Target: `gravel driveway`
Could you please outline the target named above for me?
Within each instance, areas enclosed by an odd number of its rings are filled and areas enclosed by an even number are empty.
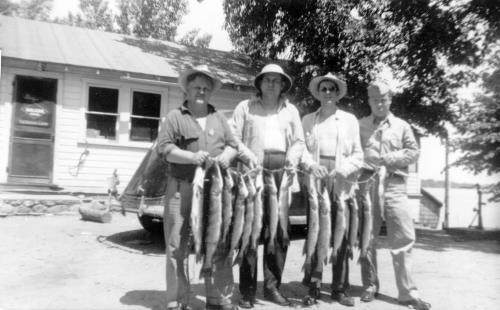
[[[81,221],[78,215],[52,216],[13,216],[0,219],[0,309],[164,309],[165,265],[163,240],[149,235],[142,230],[134,214],[122,215],[114,213],[112,223],[104,224]],[[460,240],[440,232],[425,232],[419,232],[420,237],[415,248],[414,273],[423,297],[433,305],[432,309],[482,309],[497,309],[500,302],[500,242],[496,240]],[[378,257],[381,282],[381,298],[369,304],[359,303],[361,279],[357,256],[351,264],[352,293],[356,298],[356,309],[405,309],[393,300],[397,294],[389,251],[383,245]],[[302,276],[301,267],[304,259],[302,255],[303,237],[298,234],[289,249],[283,281],[283,292],[298,302],[307,291],[300,283]],[[192,306],[198,309],[204,309],[204,287],[197,275],[198,266],[191,260],[193,291]],[[331,265],[324,276],[323,299],[314,309],[340,309],[345,308],[330,300]],[[261,300],[255,309],[275,309],[281,307],[262,301],[262,291],[260,287],[257,298]],[[234,268],[234,276],[238,280],[238,268]]]

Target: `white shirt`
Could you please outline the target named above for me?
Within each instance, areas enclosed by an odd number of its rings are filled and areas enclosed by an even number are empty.
[[[206,126],[206,122],[207,118],[206,116],[204,117],[202,117],[196,118],[196,120],[202,129],[205,131]]]
[[[277,112],[276,114],[269,115],[265,117],[265,132],[263,145],[263,149],[266,150],[279,151],[286,152],[286,141],[284,136],[281,131],[280,127],[280,123]]]

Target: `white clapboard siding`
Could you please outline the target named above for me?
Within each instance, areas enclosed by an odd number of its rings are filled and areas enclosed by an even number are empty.
[[[0,182],[2,183],[6,182],[7,178],[7,171],[9,155],[9,145],[10,129],[12,114],[12,83],[14,75],[8,71],[4,66],[0,69],[2,70],[0,84],[0,149],[4,151],[0,151]]]

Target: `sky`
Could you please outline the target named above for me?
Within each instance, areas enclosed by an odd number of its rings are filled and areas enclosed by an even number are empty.
[[[222,0],[205,0],[200,3],[196,0],[189,0],[189,12],[183,19],[181,24],[178,29],[178,37],[195,28],[200,28],[202,33],[207,33],[212,34],[212,38],[209,48],[225,51],[230,51],[232,47],[229,36],[223,27],[224,19]],[[442,172],[445,166],[445,148],[438,137],[422,137],[421,144],[421,153],[419,161],[419,173],[421,179],[427,179],[444,180],[444,175]],[[450,171],[450,180],[457,182],[488,184],[499,181],[500,175],[489,176],[485,173],[476,176],[459,168],[452,168]],[[54,0],[52,16],[64,16],[69,12],[78,12],[78,0]],[[450,161],[452,162],[457,159],[459,154],[450,154]],[[467,97],[471,97],[471,91],[460,94]],[[115,6],[115,0],[108,0],[111,7]]]

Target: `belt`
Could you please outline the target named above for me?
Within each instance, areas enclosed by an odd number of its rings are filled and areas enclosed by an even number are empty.
[[[285,155],[286,153],[286,152],[274,150],[264,150],[264,154],[266,155],[271,154],[278,154]]]
[[[336,157],[334,156],[330,156],[320,155],[320,159],[322,159],[335,160]]]

